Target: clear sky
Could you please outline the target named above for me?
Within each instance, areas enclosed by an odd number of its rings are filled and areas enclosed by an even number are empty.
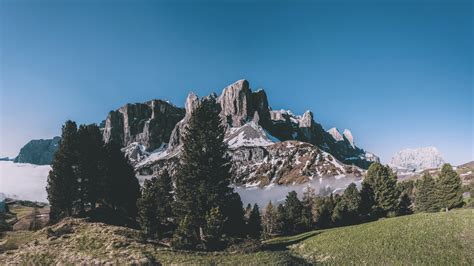
[[[471,0],[421,1],[279,1],[173,1],[52,1],[0,0],[0,98],[0,156],[14,156],[29,139],[48,138],[59,134],[61,125],[67,118],[82,123],[101,122],[109,111],[129,102],[140,102],[154,98],[167,99],[181,107],[190,89],[200,95],[206,95],[242,78],[248,79],[253,89],[265,88],[273,109],[289,109],[298,115],[308,109],[314,111],[315,119],[326,129],[333,127],[351,129],[357,145],[380,156],[387,163],[393,154],[404,147],[438,146],[446,160],[456,164],[474,160],[473,126],[473,5]]]

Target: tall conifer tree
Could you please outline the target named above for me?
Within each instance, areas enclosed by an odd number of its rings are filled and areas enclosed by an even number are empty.
[[[437,188],[436,183],[432,176],[428,173],[425,173],[422,178],[417,184],[417,191],[415,195],[415,202],[416,210],[420,212],[434,212],[439,211],[439,207],[437,195],[436,196]]]
[[[243,229],[243,210],[240,198],[230,186],[230,163],[226,153],[227,148],[224,142],[225,129],[219,116],[220,107],[216,102],[215,98],[206,98],[200,102],[192,113],[183,138],[183,147],[180,165],[176,175],[175,200],[174,210],[179,221],[187,217],[197,234],[201,233],[206,223],[205,215],[214,207],[218,207],[225,219],[224,232],[231,233]]]
[[[400,192],[397,187],[397,180],[396,176],[388,166],[385,166],[379,163],[373,163],[369,168],[366,177],[363,182],[370,187],[373,191],[375,207],[376,212],[380,215],[383,216],[387,215],[390,212],[395,212],[397,209]]]
[[[119,145],[114,142],[110,142],[105,145],[104,150],[104,159],[103,163],[104,171],[104,178],[102,184],[104,190],[101,203],[118,214],[127,217],[133,218],[137,216],[137,209],[136,202],[140,195],[140,187],[137,179],[135,176],[134,170],[122,153]]]
[[[75,173],[75,165],[77,158],[77,126],[75,122],[69,120],[63,125],[61,139],[58,149],[54,156],[52,164],[52,169],[49,173],[47,183],[47,188],[48,200],[51,206],[50,213],[50,222],[54,223],[62,218],[73,214],[73,205],[77,198],[77,181]]]
[[[460,207],[463,205],[462,188],[462,183],[459,175],[455,172],[450,164],[444,164],[442,167],[441,172],[438,178],[437,185],[438,191],[437,191],[439,207],[449,209]]]

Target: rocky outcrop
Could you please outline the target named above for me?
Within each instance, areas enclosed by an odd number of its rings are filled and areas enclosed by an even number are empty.
[[[106,120],[103,134],[105,142],[115,141],[124,146],[137,142],[143,145],[147,151],[151,151],[159,147],[164,143],[169,143],[171,132],[179,121],[184,118],[185,112],[183,108],[179,108],[164,101],[160,100],[154,100],[144,103],[128,104],[114,111],[110,112]]]
[[[51,164],[52,160],[53,160],[54,154],[57,150],[59,145],[60,137],[55,137],[52,139],[45,139],[33,140],[29,141],[26,145],[22,147],[18,155],[14,160],[15,163],[27,163],[41,165],[46,165]]]
[[[270,110],[268,104],[267,96],[264,90],[260,90],[253,92],[250,89],[248,81],[244,80],[240,80],[224,88],[218,99],[218,102],[221,106],[221,112],[220,114],[225,122],[231,127],[238,127],[242,126],[256,117],[258,117],[258,123],[264,127],[268,127],[271,125]]]

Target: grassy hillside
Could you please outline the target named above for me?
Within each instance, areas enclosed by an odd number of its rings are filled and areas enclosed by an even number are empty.
[[[58,262],[65,263],[126,263],[147,264],[151,263],[187,265],[192,264],[271,265],[315,263],[340,264],[438,264],[463,264],[474,265],[474,209],[460,209],[447,213],[421,214],[387,219],[365,224],[333,229],[315,231],[289,237],[276,238],[265,242],[265,247],[262,251],[243,254],[232,252],[195,252],[173,251],[165,247],[154,244],[142,242],[136,230],[97,223],[89,223],[79,219],[67,219],[57,225],[34,232],[16,231],[0,236],[0,261],[20,264],[37,263],[49,264]]]
[[[361,264],[429,264],[443,265],[454,264],[474,265],[474,209],[461,209],[445,213],[421,214],[385,219],[370,223],[346,227],[311,232],[291,237],[272,239],[266,243],[272,246],[287,246],[291,253],[313,263],[344,264],[350,263]]]

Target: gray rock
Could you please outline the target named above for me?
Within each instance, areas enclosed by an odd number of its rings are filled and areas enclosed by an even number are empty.
[[[55,137],[52,139],[45,139],[33,140],[29,141],[26,145],[22,147],[18,155],[14,160],[15,163],[27,163],[41,165],[46,165],[51,164],[52,160],[53,160],[54,154],[57,150],[60,142],[60,137]]]
[[[154,100],[144,103],[128,104],[115,111],[110,112],[106,120],[103,134],[105,142],[115,141],[124,146],[137,142],[143,145],[147,151],[151,151],[170,141],[171,132],[179,121],[185,116],[185,110],[174,106],[162,100]]]

